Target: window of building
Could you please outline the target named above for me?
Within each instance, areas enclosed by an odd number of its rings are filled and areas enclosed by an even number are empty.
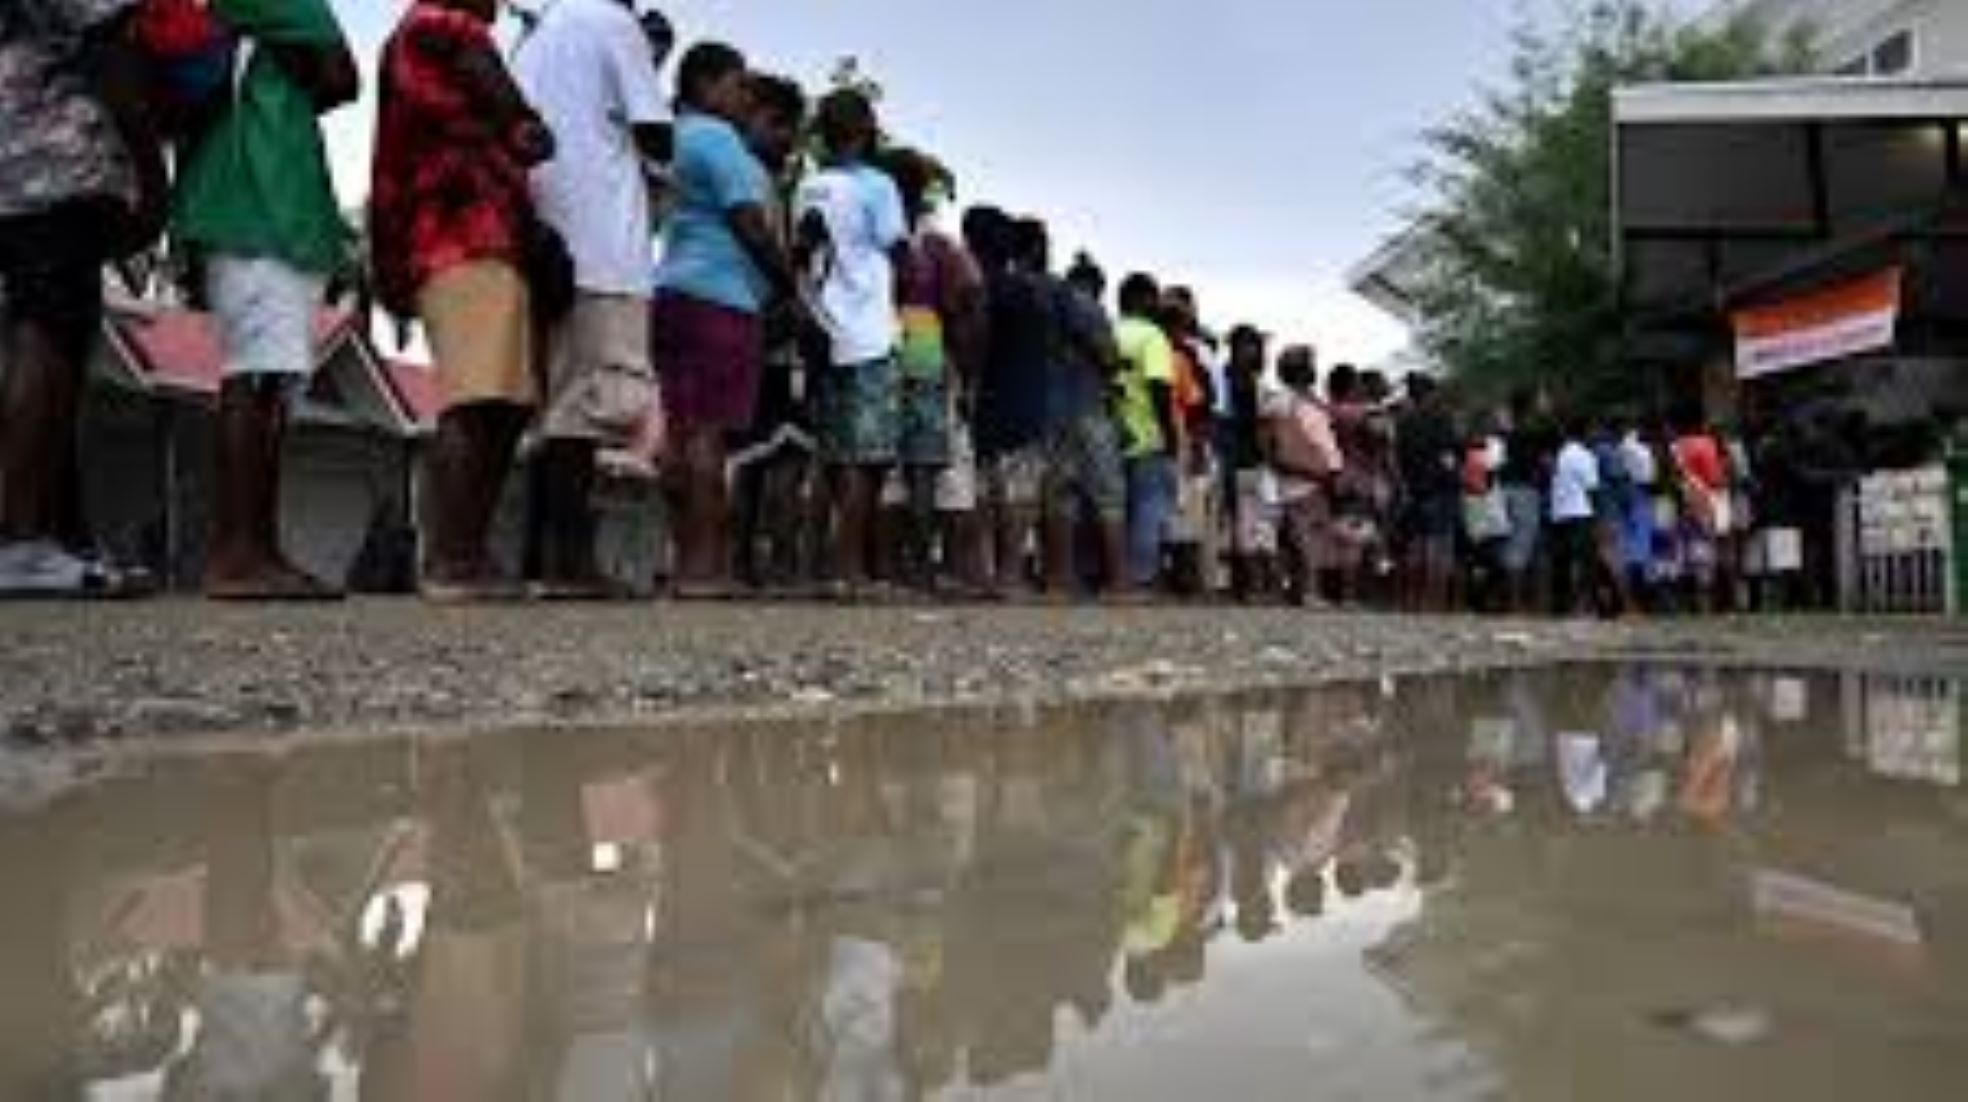
[[[1902,30],[1886,38],[1873,49],[1871,56],[1871,71],[1874,75],[1887,76],[1906,74],[1914,67],[1914,40],[1912,30]]]

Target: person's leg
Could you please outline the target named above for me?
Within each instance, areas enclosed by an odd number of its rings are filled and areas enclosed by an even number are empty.
[[[1163,546],[1175,497],[1175,476],[1171,461],[1165,456],[1156,455],[1129,460],[1127,466],[1128,502],[1128,556],[1133,584],[1140,590],[1153,590],[1161,576]]]
[[[906,548],[906,581],[927,591],[936,589],[939,580],[937,545],[936,489],[942,466],[915,464],[905,470],[905,492],[907,501]]]
[[[839,552],[839,579],[851,588],[865,587],[871,579],[868,545],[876,499],[880,468],[840,463],[831,470],[837,527],[835,537]]]
[[[497,570],[488,548],[489,531],[512,459],[530,411],[503,403],[483,402],[451,408],[440,417],[427,459],[427,545],[423,573],[427,584],[481,586],[497,581]]]
[[[677,580],[679,591],[687,595],[721,587],[729,578],[729,565],[723,558],[729,521],[729,505],[725,475],[725,449],[721,429],[699,426],[682,434],[682,487],[677,538]]]
[[[89,352],[101,320],[102,299],[99,258],[58,256],[57,223],[52,217],[45,221],[16,220],[4,227],[5,297],[0,303],[0,355],[7,367],[0,375],[0,544],[57,541],[66,515],[80,510],[69,497],[79,489],[79,479],[62,475],[76,454],[80,401]]]
[[[902,473],[886,468],[876,475],[875,503],[870,536],[870,575],[876,581],[892,585],[903,584],[908,522],[906,484]]]
[[[532,461],[537,476],[533,483],[543,497],[538,506],[543,528],[540,581],[552,586],[590,587],[598,584],[602,575],[595,558],[596,518],[593,499],[598,478],[596,445],[592,440],[562,438],[546,440]]]
[[[278,540],[280,461],[285,424],[286,398],[276,378],[245,375],[226,379],[220,387],[214,428],[215,442],[212,476],[213,498],[205,568],[205,591],[215,596],[273,595],[273,590],[288,579],[290,570],[281,555]]]
[[[731,502],[733,533],[733,575],[740,585],[755,590],[765,588],[765,570],[760,552],[765,539],[762,520],[766,497],[772,485],[771,476],[776,456],[757,455],[736,463],[732,479]]]

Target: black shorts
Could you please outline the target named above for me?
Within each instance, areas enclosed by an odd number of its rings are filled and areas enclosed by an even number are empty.
[[[100,203],[72,202],[42,212],[0,218],[0,292],[4,292],[4,311],[9,320],[28,320],[73,331],[93,329],[103,314],[102,270],[109,254],[106,211]]]

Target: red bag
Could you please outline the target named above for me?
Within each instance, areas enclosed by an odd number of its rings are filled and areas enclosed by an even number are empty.
[[[131,22],[135,42],[151,63],[160,113],[166,129],[181,135],[196,129],[228,100],[237,52],[237,38],[204,0],[140,0]]]
[[[176,63],[205,58],[226,47],[230,36],[224,25],[212,12],[204,0],[142,0],[135,12],[132,26],[138,45],[152,58],[161,62]]]

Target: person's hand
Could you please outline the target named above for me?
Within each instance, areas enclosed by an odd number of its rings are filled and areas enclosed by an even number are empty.
[[[171,188],[168,173],[160,151],[154,148],[146,150],[131,150],[137,184],[135,201],[121,210],[113,229],[112,250],[117,258],[128,258],[144,252],[157,244],[168,228],[171,206]]]
[[[518,123],[514,135],[514,148],[520,159],[528,168],[551,161],[558,152],[553,132],[539,119],[531,118]]]

